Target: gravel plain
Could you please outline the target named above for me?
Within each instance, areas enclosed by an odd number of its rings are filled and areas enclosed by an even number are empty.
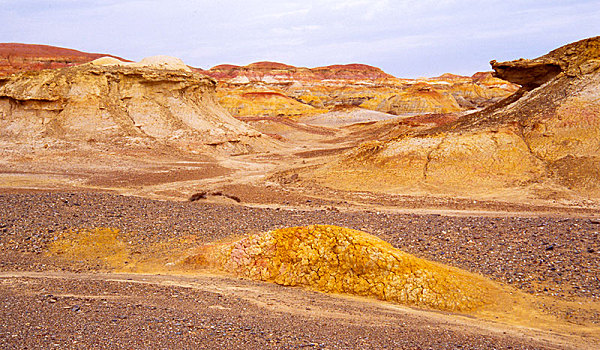
[[[446,348],[558,348],[541,340],[473,329],[454,330],[443,325],[403,314],[393,316],[394,321],[380,321],[381,315],[362,304],[345,303],[342,309],[358,308],[356,315],[344,321],[302,313],[265,314],[264,309],[238,295],[222,295],[178,286],[135,282],[136,277],[117,283],[92,277],[102,269],[79,264],[66,265],[46,254],[47,246],[62,232],[70,229],[104,227],[118,228],[147,245],[189,235],[198,237],[199,242],[208,242],[236,235],[284,227],[317,224],[332,224],[369,232],[414,255],[476,272],[534,295],[570,301],[584,300],[597,301],[600,296],[600,239],[600,221],[594,218],[560,216],[536,217],[447,216],[434,214],[395,214],[371,211],[341,211],[334,208],[308,210],[252,207],[194,202],[163,201],[93,192],[37,192],[18,191],[0,193],[0,272],[43,273],[34,277],[3,278],[0,295],[2,299],[0,337],[3,348],[54,348],[87,348],[91,347],[126,348],[194,348],[200,344],[205,348]],[[588,314],[573,315],[573,321],[600,323],[598,312],[591,309]],[[316,303],[331,297],[318,293],[293,289],[296,294],[308,293]],[[75,277],[45,278],[43,274],[56,272],[75,273]],[[254,285],[258,282],[236,281],[230,283]]]

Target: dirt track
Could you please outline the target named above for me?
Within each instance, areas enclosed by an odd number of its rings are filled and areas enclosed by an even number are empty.
[[[4,321],[0,329],[0,338],[5,348],[129,348],[292,349],[304,348],[313,349],[396,349],[400,348],[471,349],[495,348],[532,349],[567,348],[561,336],[552,333],[517,329],[497,324],[439,313],[426,312],[355,298],[342,297],[268,284],[213,276],[179,277],[114,274],[48,273],[0,274],[0,297],[4,306],[0,312]]]

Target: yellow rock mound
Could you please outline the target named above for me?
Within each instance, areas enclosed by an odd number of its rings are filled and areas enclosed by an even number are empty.
[[[372,297],[392,302],[449,311],[466,311],[473,310],[493,302],[492,293],[499,287],[482,277],[454,268],[418,258],[394,248],[388,243],[374,236],[360,231],[335,226],[315,225],[314,226],[285,228],[249,236],[232,243],[224,243],[205,246],[198,252],[185,260],[185,264],[197,267],[208,266],[240,276],[290,286],[304,286],[325,292],[342,293]]]

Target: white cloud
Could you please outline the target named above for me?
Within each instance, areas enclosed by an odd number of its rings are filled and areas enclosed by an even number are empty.
[[[395,75],[431,75],[447,71],[452,72],[487,69],[487,61],[493,58],[506,59],[538,55],[567,42],[600,33],[600,9],[596,1],[542,0],[521,1],[515,0],[306,0],[301,2],[289,0],[242,1],[224,0],[167,1],[155,0],[58,0],[52,1],[30,0],[0,1],[3,9],[0,13],[0,41],[39,43],[69,47],[86,51],[106,52],[137,60],[145,56],[160,54],[178,55],[188,63],[206,68],[219,63],[247,64],[256,59],[281,61],[304,66],[357,62],[376,65]]]

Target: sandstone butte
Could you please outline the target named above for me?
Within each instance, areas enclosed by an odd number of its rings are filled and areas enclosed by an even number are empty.
[[[184,260],[183,266],[194,269],[210,267],[242,277],[290,286],[303,286],[325,292],[340,293],[370,297],[402,304],[448,311],[471,311],[493,303],[499,292],[499,287],[483,277],[451,267],[418,258],[394,248],[388,243],[367,233],[341,227],[324,225],[313,225],[305,227],[290,227],[251,235],[234,242],[212,244],[201,247],[197,252]]]
[[[88,53],[75,50],[45,45],[41,45],[14,43],[0,43],[0,76],[25,71],[61,68],[82,64],[103,57],[107,56],[115,58],[121,61],[127,61],[118,57],[104,54],[92,53]]]
[[[240,153],[269,148],[273,146],[262,134],[234,118],[218,104],[215,98],[216,83],[212,78],[193,72],[178,59],[161,56],[142,60],[138,63],[126,63],[114,58],[101,58],[83,65],[49,70],[23,72],[0,78],[0,139],[33,144],[57,141],[92,143],[103,143],[107,145],[140,145],[144,147],[160,144],[167,144],[186,151]]]
[[[369,190],[397,193],[434,193],[446,195],[510,197],[514,194],[528,198],[567,201],[578,198],[599,199],[600,193],[600,36],[566,45],[536,59],[491,63],[497,77],[522,85],[521,89],[513,95],[483,110],[463,116],[456,121],[417,132],[401,132],[389,139],[363,144],[333,163],[310,173],[319,182],[330,187],[364,191]]]

